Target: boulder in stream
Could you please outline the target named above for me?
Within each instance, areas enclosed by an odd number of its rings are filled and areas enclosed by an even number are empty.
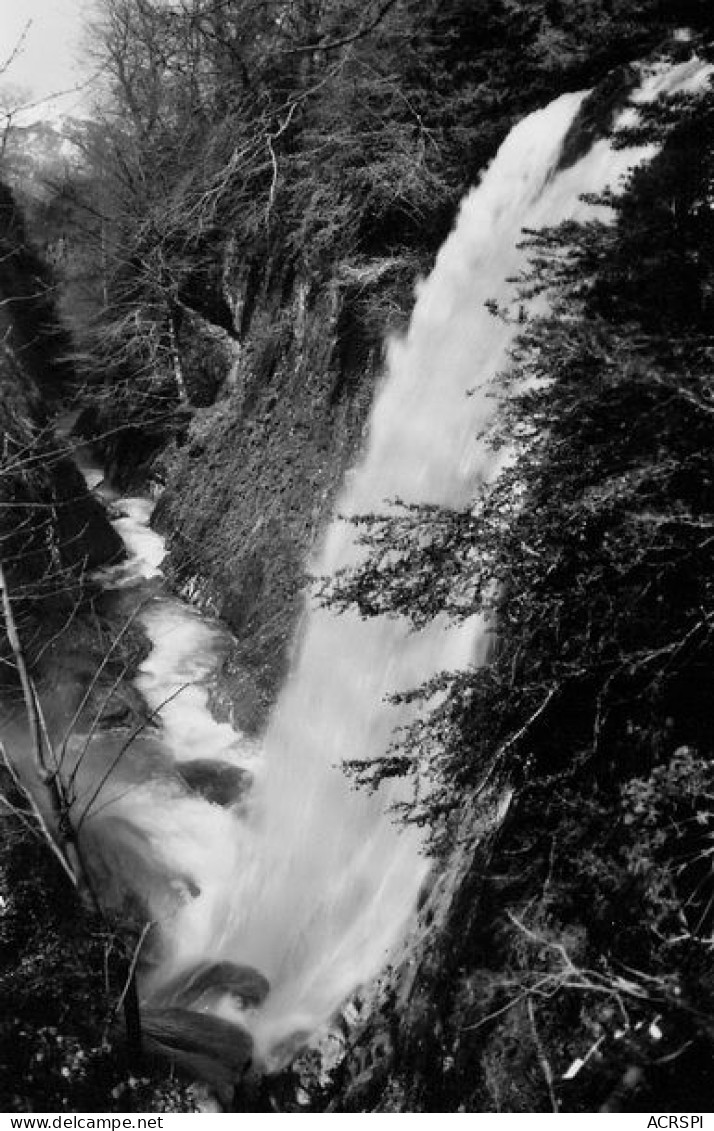
[[[253,1042],[251,1036],[242,1026],[219,1017],[176,1007],[150,1008],[142,1010],[142,1038],[147,1051],[170,1061],[195,1076],[215,1085],[235,1083],[242,1077],[252,1060]]]
[[[244,1008],[256,1007],[263,1003],[270,991],[270,986],[266,977],[253,967],[226,961],[201,963],[181,974],[165,985],[160,992],[160,999],[167,1002],[171,1001],[182,1007],[187,1007],[194,1004],[205,995],[221,996],[227,994],[237,999],[239,1004]]]
[[[208,801],[219,806],[228,807],[241,799],[250,787],[253,776],[246,770],[231,763],[214,759],[195,759],[178,763],[176,769],[180,777],[190,789],[204,797]]]

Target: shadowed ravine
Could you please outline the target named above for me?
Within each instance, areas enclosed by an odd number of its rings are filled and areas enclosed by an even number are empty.
[[[386,811],[393,795],[356,792],[339,767],[342,760],[379,757],[405,715],[385,699],[389,693],[413,687],[437,672],[483,662],[490,637],[476,618],[454,631],[440,621],[417,633],[395,618],[370,621],[306,606],[293,668],[261,741],[245,737],[211,715],[209,683],[230,642],[224,628],[171,597],[155,594],[140,616],[153,647],[135,683],[162,721],[158,751],[142,759],[141,740],[110,776],[83,828],[106,889],[134,892],[152,920],[152,958],[142,975],[143,1018],[149,1039],[197,1074],[225,1082],[238,1078],[252,1054],[268,1071],[281,1067],[305,1041],[316,1034],[358,987],[379,973],[408,930],[428,868],[418,830],[398,830]],[[464,506],[479,483],[495,476],[499,458],[477,438],[495,408],[487,386],[503,367],[516,329],[486,311],[487,300],[508,303],[525,253],[517,247],[521,231],[593,213],[579,198],[615,184],[644,152],[615,150],[603,139],[567,168],[556,172],[564,144],[585,95],[569,93],[517,125],[477,187],[469,195],[428,279],[420,285],[408,334],[390,345],[387,372],[373,411],[364,458],[348,478],[336,509],[342,515],[383,510],[387,499]],[[143,499],[114,500],[124,514],[115,524],[130,550],[130,560],[104,579],[107,587],[143,587],[157,574],[164,543],[147,526],[151,506]],[[335,520],[310,565],[321,576],[354,562],[358,553],[349,524]],[[645,79],[640,99],[699,83],[703,69],[691,62]],[[103,736],[79,772],[80,789],[90,798],[113,755],[111,736]]]

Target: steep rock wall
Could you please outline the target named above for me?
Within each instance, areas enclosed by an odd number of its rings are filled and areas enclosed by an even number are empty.
[[[256,725],[285,672],[287,649],[299,611],[307,555],[329,514],[338,485],[357,454],[382,357],[381,323],[372,319],[371,303],[384,301],[383,277],[388,276],[391,289],[405,286],[403,266],[389,261],[367,266],[361,274],[335,278],[320,286],[292,278],[286,270],[267,271],[257,285],[238,270],[233,305],[243,338],[234,344],[233,362],[215,404],[195,411],[183,443],[168,450],[158,468],[168,481],[157,508],[155,523],[168,534],[169,574],[176,587],[225,620],[240,639],[233,667],[235,704],[243,725]]]

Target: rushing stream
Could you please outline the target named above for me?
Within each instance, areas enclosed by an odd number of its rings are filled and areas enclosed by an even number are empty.
[[[181,602],[159,593],[140,614],[153,647],[135,682],[163,723],[162,744],[177,759],[177,776],[145,773],[134,781],[137,758],[117,770],[90,820],[109,869],[122,871],[126,886],[141,887],[161,938],[158,963],[142,984],[147,1006],[186,1000],[185,982],[210,963],[255,968],[267,981],[251,994],[223,993],[199,980],[191,1007],[238,1021],[248,1029],[265,1064],[278,1066],[303,1039],[321,1028],[356,988],[379,972],[408,928],[427,869],[417,830],[400,831],[385,812],[390,796],[356,791],[339,767],[342,760],[380,756],[404,715],[385,698],[438,672],[484,661],[488,637],[476,618],[455,631],[440,621],[417,633],[395,618],[370,621],[307,607],[294,667],[259,744],[211,716],[209,683],[230,642],[225,630]],[[383,509],[387,498],[462,506],[497,469],[497,458],[477,437],[495,407],[487,385],[505,364],[515,329],[487,312],[485,302],[513,300],[509,280],[525,265],[519,232],[592,213],[579,196],[614,185],[644,152],[613,151],[604,139],[568,167],[558,170],[563,144],[583,102],[583,94],[567,94],[517,125],[477,187],[469,195],[428,279],[420,284],[409,332],[390,345],[387,371],[373,411],[366,451],[344,488],[336,510],[355,514]],[[151,505],[139,498],[115,501],[123,513],[116,521],[131,558],[105,581],[110,586],[136,585],[157,576],[164,544],[147,526]],[[355,561],[352,527],[336,519],[310,565],[322,575]],[[702,68],[692,62],[646,77],[639,98],[686,87],[701,81]],[[194,788],[202,759],[228,787],[217,800]]]

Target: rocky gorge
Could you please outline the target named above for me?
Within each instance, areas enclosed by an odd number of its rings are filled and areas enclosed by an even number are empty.
[[[648,706],[648,717],[628,713],[623,704],[637,699],[630,688],[610,705],[606,695],[620,668],[609,666],[592,697],[596,752],[590,731],[583,739],[576,720],[589,715],[591,669],[586,676],[557,672],[542,684],[512,644],[505,627],[503,651],[493,672],[501,704],[522,693],[524,701],[491,711],[492,732],[483,736],[479,688],[455,715],[436,718],[454,748],[469,755],[448,769],[444,791],[432,766],[439,805],[448,815],[444,833],[437,816],[417,813],[417,829],[432,823],[438,834],[432,847],[431,878],[418,888],[409,932],[399,932],[386,968],[366,983],[357,980],[326,1037],[297,1041],[266,1087],[251,1077],[233,1098],[224,1093],[221,1101],[242,1110],[270,1108],[327,1111],[434,1111],[643,1110],[649,1107],[677,1110],[685,1095],[705,1098],[711,1078],[711,1029],[707,1004],[711,993],[707,878],[703,875],[674,882],[670,846],[658,835],[673,813],[687,833],[690,810],[698,812],[705,842],[709,832],[706,742],[691,710],[685,724],[681,685],[671,688],[669,667],[658,683],[668,688],[662,706]],[[151,522],[165,538],[168,556],[161,565],[170,587],[209,617],[222,620],[234,639],[221,651],[208,696],[214,717],[231,722],[247,742],[260,741],[305,639],[304,590],[308,574],[321,571],[320,547],[335,507],[345,505],[344,480],[353,483],[370,442],[368,421],[375,394],[385,393],[386,331],[405,332],[416,276],[426,274],[446,232],[464,179],[476,181],[479,169],[494,153],[514,123],[557,97],[604,79],[591,98],[584,98],[561,139],[553,123],[543,134],[543,144],[555,147],[544,183],[551,186],[563,170],[581,165],[582,183],[573,175],[576,193],[602,194],[601,169],[587,164],[642,77],[635,64],[650,47],[652,64],[666,54],[671,67],[705,66],[708,30],[706,12],[692,5],[692,34],[673,36],[681,16],[659,5],[655,31],[645,14],[641,20],[603,14],[606,4],[589,13],[582,39],[562,12],[543,15],[526,46],[513,44],[515,14],[502,5],[485,4],[492,40],[472,41],[474,65],[434,35],[433,50],[451,53],[454,81],[443,96],[453,118],[454,106],[475,97],[468,83],[474,83],[485,106],[468,124],[468,133],[479,136],[478,145],[459,147],[451,119],[438,140],[454,163],[436,171],[454,176],[453,187],[430,186],[434,168],[420,169],[438,202],[429,213],[398,181],[404,207],[384,216],[372,198],[357,238],[346,224],[338,254],[330,245],[323,261],[315,230],[304,237],[313,257],[289,256],[293,202],[283,203],[282,229],[269,233],[276,246],[266,248],[263,228],[250,240],[237,223],[223,232],[217,246],[201,247],[187,268],[176,250],[175,278],[159,287],[167,308],[141,290],[146,282],[146,263],[151,252],[138,241],[136,278],[118,277],[117,309],[133,303],[143,318],[157,322],[162,370],[147,379],[142,368],[148,333],[117,359],[109,357],[83,384],[74,373],[49,379],[46,358],[28,375],[27,355],[19,344],[20,362],[10,357],[2,388],[7,436],[20,450],[35,446],[54,401],[72,400],[83,409],[78,426],[83,441],[90,442],[120,492],[153,492],[159,497]],[[576,213],[586,235],[570,232],[577,248],[576,278],[589,279],[587,301],[595,304],[596,336],[604,325],[619,326],[620,310],[626,308],[626,326],[631,338],[654,334],[631,287],[640,288],[665,307],[670,342],[690,335],[698,365],[709,349],[699,325],[676,323],[680,291],[682,311],[697,309],[704,325],[710,282],[708,211],[701,189],[708,174],[710,112],[706,97],[691,123],[685,95],[670,118],[682,115],[683,126],[654,173],[674,196],[691,229],[666,229],[667,263],[646,263],[650,274],[632,285],[631,251],[590,241],[587,209]],[[77,667],[77,688],[91,681],[96,662],[86,634],[94,633],[102,650],[101,621],[109,639],[117,634],[122,601],[86,590],[90,620],[79,610],[67,632],[62,629],[77,601],[56,603],[57,573],[82,575],[115,562],[123,551],[107,519],[51,439],[38,452],[39,475],[30,482],[23,470],[23,483],[3,473],[3,483],[14,506],[23,492],[30,509],[38,502],[52,510],[57,549],[39,533],[51,570],[40,553],[37,575],[10,575],[10,590],[53,577],[50,605],[57,621],[51,645],[34,624],[39,603],[24,611],[20,592],[13,599],[24,636],[39,643],[30,658],[41,696],[51,695],[51,671]],[[398,619],[411,606],[420,633],[426,616],[445,608],[472,583],[453,567],[446,516],[444,542],[417,527],[417,544],[434,546],[430,561],[417,559],[417,578],[400,588],[403,574],[390,572],[390,556],[337,599],[338,606],[359,611],[368,624],[377,612]],[[127,689],[148,648],[132,629],[104,672],[101,696],[114,686],[115,703],[107,702],[108,724],[131,728],[148,713],[146,702]],[[196,760],[178,766],[189,786],[223,814],[234,800],[225,772],[206,776],[203,749]],[[489,261],[483,290],[469,291],[459,276],[454,303],[464,302],[464,327],[483,315],[484,302],[508,303],[506,296],[496,292],[500,256]],[[604,523],[600,500],[609,508],[613,495],[606,490],[612,476],[630,474],[628,458],[607,448],[610,471],[586,484],[584,511]],[[527,80],[519,89],[484,92],[478,81],[482,67],[496,86],[497,55],[504,50],[521,61]],[[709,505],[685,477],[672,485],[674,513],[703,524]],[[656,178],[627,200],[617,238],[626,244],[634,215],[645,215],[660,191]],[[525,226],[530,232],[564,217],[554,206],[554,213],[522,210],[514,216],[508,239],[514,246]],[[555,577],[561,561],[579,561],[577,549],[560,545],[550,560],[546,543],[550,533],[536,531],[533,543]],[[35,553],[35,545],[27,546],[24,520],[2,529],[13,559]],[[74,1105],[70,1084],[102,1089],[102,1075],[73,1060],[67,1102]],[[533,654],[540,656],[543,636],[529,637],[528,618],[520,620],[507,604],[499,609],[500,625],[518,624]],[[684,465],[691,455],[666,451],[670,433],[663,431],[654,443],[661,466]],[[580,414],[585,424],[595,421],[583,450],[596,450],[605,431],[590,403]],[[625,667],[633,674],[646,652],[669,647],[667,641],[659,640],[635,647]],[[693,187],[681,171],[694,150],[702,155],[701,182]],[[663,365],[679,380],[676,357],[649,363],[653,388],[661,386]],[[617,340],[618,356],[637,389],[641,367]],[[132,1091],[114,1079],[104,1095],[119,1105],[132,1102]],[[147,1039],[160,1038],[168,1020],[151,1015],[152,1003],[145,1021]],[[472,341],[459,326],[471,362],[490,330],[479,328]],[[701,390],[674,382],[668,393],[691,405]],[[460,528],[459,538],[468,551],[454,551],[454,560],[471,562],[472,530]],[[705,653],[686,651],[680,655],[699,681]],[[607,524],[586,545],[595,559],[610,536]],[[553,494],[551,481],[533,506],[534,513],[547,514]],[[12,1002],[18,1018],[32,1006],[32,988]],[[663,293],[659,271],[678,281],[667,302],[656,297]],[[287,168],[300,170],[300,143],[283,155]],[[604,20],[610,38],[600,55],[592,45]],[[595,376],[606,391],[603,404],[615,396],[605,367]],[[501,222],[507,199],[503,182],[492,227]],[[505,340],[512,341],[512,324],[525,326],[518,299]],[[619,254],[625,266],[614,281],[604,273]],[[491,552],[489,527],[480,526],[476,544]],[[566,254],[564,273],[555,277],[560,295],[571,282]],[[455,655],[426,676],[438,679],[441,669],[459,670]],[[419,749],[431,750],[432,734],[427,728],[416,739]],[[450,508],[458,515],[467,511],[471,489]],[[509,278],[524,270],[520,257],[504,265]],[[459,5],[453,27],[477,16]],[[612,844],[602,830],[614,821],[621,838]],[[386,687],[406,694],[424,678],[418,668],[412,685]],[[315,122],[306,123],[303,145],[314,145]],[[499,756],[497,762],[481,761],[481,742]],[[17,296],[18,281],[3,279],[4,295]],[[533,585],[538,601],[542,591],[525,570],[516,579]],[[387,496],[410,499],[407,481]],[[484,225],[473,237],[471,256],[476,259]],[[654,503],[637,501],[636,514],[650,514]],[[701,859],[702,845],[675,849]],[[177,180],[168,204],[172,207],[185,186]],[[7,229],[23,248],[28,241],[11,224]],[[75,284],[72,263],[66,268],[68,295]],[[100,311],[99,325],[106,342],[113,339]],[[423,76],[408,78],[425,99]],[[439,576],[450,580],[449,595],[442,599]],[[364,203],[357,187],[345,207]],[[206,1075],[205,1066],[189,1065],[188,1075]],[[404,546],[404,530],[397,530],[391,545]],[[425,332],[426,340],[438,337],[436,320]],[[660,145],[666,128],[655,123],[652,128]],[[407,480],[418,480],[420,468],[410,464]],[[464,410],[457,408],[450,435],[454,435]],[[6,956],[17,945],[6,929]],[[559,328],[549,326],[549,341],[560,341]],[[601,608],[599,591],[593,587],[592,607]],[[608,294],[616,294],[620,309],[608,306]],[[697,431],[696,462],[705,446]],[[581,800],[585,782],[591,792],[589,805]],[[533,532],[526,528],[520,542],[528,545]],[[556,614],[567,620],[566,598]],[[665,552],[655,547],[658,572]],[[550,716],[550,690],[559,709]],[[537,365],[549,346],[538,344]],[[426,138],[437,123],[422,123]],[[616,498],[630,498],[622,482]],[[35,265],[18,272],[34,278]],[[525,172],[526,157],[520,156],[518,174]],[[589,356],[600,354],[588,337]],[[686,621],[681,637],[697,627]],[[563,634],[552,651],[560,657]],[[513,580],[503,569],[505,591]],[[57,352],[63,356],[70,352],[65,341]],[[562,358],[549,358],[559,373]],[[657,585],[645,577],[642,591]],[[171,231],[162,249],[173,248]],[[581,1072],[574,1064],[587,1061],[590,1066]],[[488,479],[479,467],[476,483]],[[426,576],[432,587],[428,594],[422,586]],[[610,581],[614,601],[620,590]],[[693,243],[699,248],[694,270]],[[684,593],[683,581],[671,591]],[[531,686],[547,693],[530,695]],[[592,624],[583,633],[592,640]],[[426,498],[435,508],[442,500]]]

